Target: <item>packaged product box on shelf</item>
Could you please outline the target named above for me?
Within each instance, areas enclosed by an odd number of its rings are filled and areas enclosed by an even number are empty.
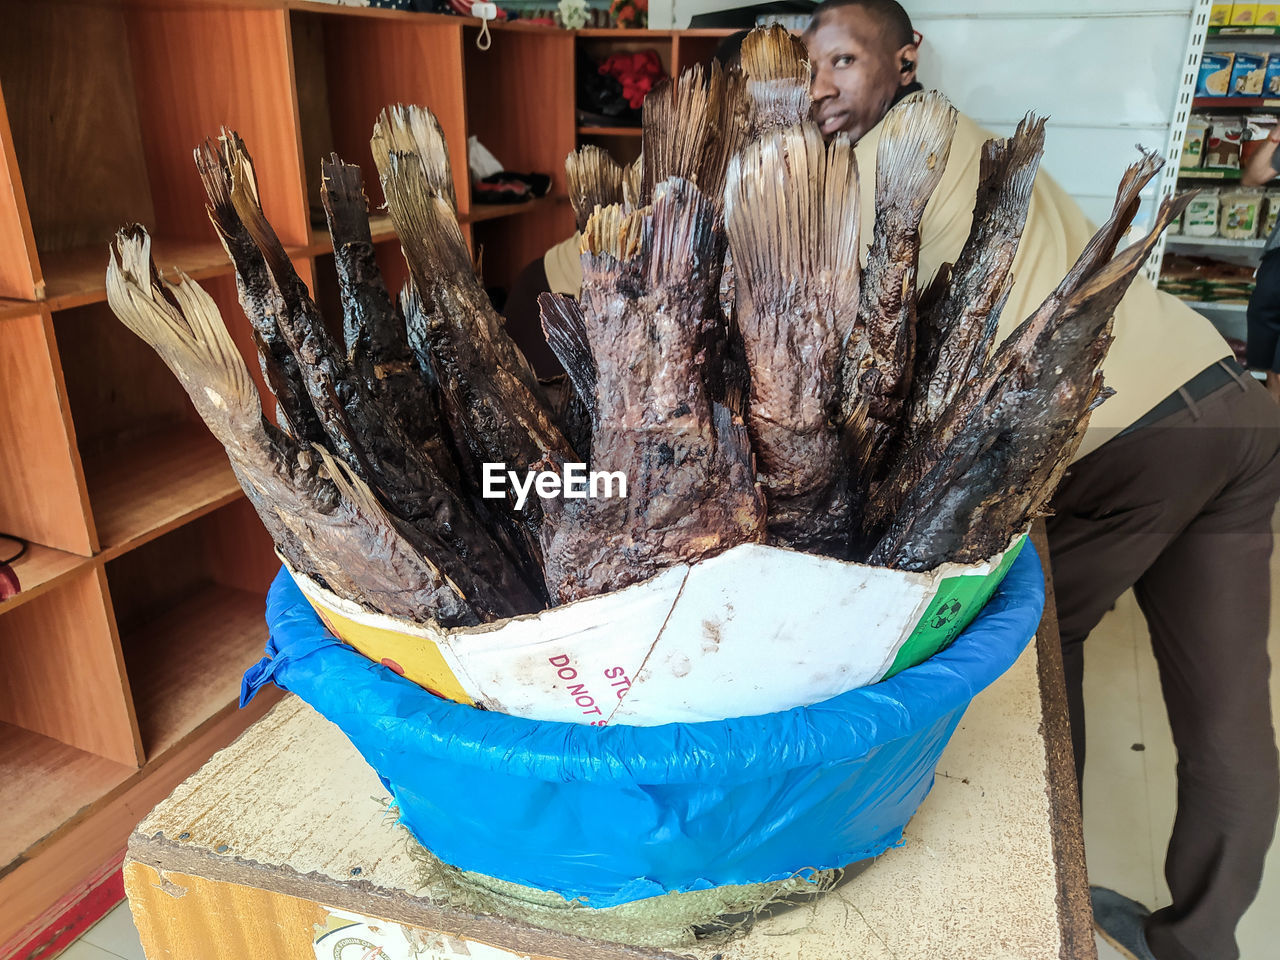
[[[1253,239],[1257,236],[1261,218],[1263,197],[1261,191],[1244,187],[1224,192],[1220,195],[1219,235],[1227,239],[1240,240]]]
[[[1262,95],[1267,56],[1241,52],[1235,54],[1231,80],[1231,94],[1235,96],[1244,96],[1254,97]]]
[[[1259,3],[1253,2],[1241,3],[1237,2],[1232,4],[1232,11],[1230,25],[1235,26],[1255,26]]]
[[[1231,76],[1234,57],[1233,53],[1205,53],[1202,58],[1196,86],[1196,95],[1202,97],[1223,97],[1229,93]]]
[[[1201,165],[1207,170],[1235,171],[1240,169],[1240,155],[1244,131],[1241,117],[1210,117],[1211,131],[1206,141],[1205,154]]]
[[[1244,119],[1244,137],[1241,147],[1241,153],[1240,164],[1242,168],[1246,167],[1255,153],[1263,148],[1269,136],[1275,128],[1277,117],[1271,114],[1248,115]]]
[[[1204,116],[1193,114],[1188,121],[1180,162],[1180,169],[1197,169],[1201,166],[1205,150],[1206,141],[1211,129],[1208,119]]]
[[[1275,230],[1277,222],[1280,218],[1280,190],[1272,188],[1265,191],[1265,198],[1262,224],[1259,236],[1264,239],[1268,239]]]
[[[1201,191],[1190,202],[1185,213],[1184,233],[1188,236],[1209,237],[1217,236],[1220,205],[1217,188],[1209,188]]]
[[[1247,303],[1254,286],[1254,267],[1202,257],[1189,257],[1170,253],[1164,260],[1158,285],[1161,290],[1186,300],[1234,303]]]
[[[1262,26],[1280,26],[1280,3],[1259,3],[1256,20],[1257,25]]]
[[[1272,53],[1268,58],[1264,81],[1264,96],[1280,96],[1280,53]]]
[[[1232,3],[1214,2],[1211,9],[1209,24],[1211,26],[1225,26],[1229,24],[1231,16],[1232,7]]]

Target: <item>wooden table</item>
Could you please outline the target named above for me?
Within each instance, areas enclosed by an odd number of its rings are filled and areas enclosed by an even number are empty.
[[[537,929],[499,916],[469,914],[433,901],[408,833],[386,814],[386,790],[338,729],[291,696],[227,749],[218,754],[140,824],[130,843],[124,883],[149,960],[235,958],[374,960],[535,957],[574,960],[670,957],[661,951],[624,947]],[[1096,960],[1090,921],[1079,813],[1068,737],[1055,623],[1047,618],[1037,639],[1009,672],[975,700],[942,757],[934,789],[907,828],[904,845],[883,855],[870,869],[814,904],[762,920],[745,936],[721,946],[681,948],[677,954],[704,960],[1013,960]]]

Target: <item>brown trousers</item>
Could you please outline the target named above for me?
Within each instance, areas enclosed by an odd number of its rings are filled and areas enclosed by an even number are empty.
[[[1177,814],[1164,865],[1173,905],[1155,912],[1147,923],[1148,942],[1157,960],[1236,960],[1235,926],[1258,892],[1266,852],[1274,833],[1280,785],[1268,685],[1271,519],[1280,491],[1280,408],[1256,382],[1229,384],[1160,421],[1117,437],[1073,465],[1054,502],[1048,530],[1078,775],[1084,767],[1083,656],[1086,637],[1122,592],[1132,587],[1148,624],[1177,752]]]

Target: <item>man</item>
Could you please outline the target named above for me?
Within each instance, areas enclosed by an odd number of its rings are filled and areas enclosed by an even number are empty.
[[[1084,443],[1053,504],[1048,527],[1078,774],[1084,764],[1083,641],[1120,594],[1132,586],[1149,625],[1178,756],[1178,812],[1165,864],[1173,905],[1153,913],[1112,891],[1094,889],[1095,919],[1105,935],[1133,957],[1161,960],[1231,960],[1239,955],[1233,931],[1258,889],[1266,850],[1274,831],[1280,782],[1268,690],[1270,520],[1280,489],[1280,412],[1266,392],[1229,359],[1229,348],[1206,320],[1140,277],[1116,312],[1115,337],[1103,374],[1117,394],[1094,412]],[[895,0],[828,0],[818,7],[805,35],[812,66],[813,116],[827,138],[844,131],[855,141],[861,179],[864,243],[871,242],[876,153],[882,117],[916,85],[917,50],[909,17]],[[1014,270],[1015,285],[1000,320],[1001,337],[1032,312],[1068,270],[1094,231],[1076,204],[1042,171],[1037,180]],[[920,276],[926,280],[944,263],[954,261],[970,230],[982,142],[990,136],[961,115],[943,181],[927,207],[921,230]]]
[[[1255,289],[1248,306],[1247,319],[1247,358],[1251,367],[1267,371],[1267,389],[1280,401],[1280,222],[1268,237],[1257,273]],[[1251,187],[1264,185],[1280,175],[1280,124],[1276,124],[1242,171],[1242,185]]]

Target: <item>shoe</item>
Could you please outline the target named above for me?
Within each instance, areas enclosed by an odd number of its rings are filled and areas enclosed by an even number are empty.
[[[1156,960],[1146,943],[1144,923],[1151,911],[1142,904],[1107,888],[1090,886],[1090,895],[1094,918],[1094,927],[1104,939],[1129,960]]]

